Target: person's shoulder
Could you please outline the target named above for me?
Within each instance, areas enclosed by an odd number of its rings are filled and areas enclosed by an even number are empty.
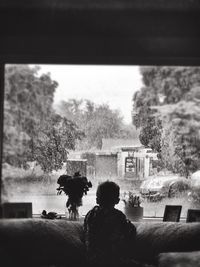
[[[128,224],[132,224],[133,225],[130,220],[129,220],[123,212],[117,209],[114,209],[115,211],[116,216],[122,220],[122,221],[127,223]]]
[[[113,213],[114,211],[114,214],[113,214],[118,221],[125,222],[127,219],[124,213],[121,211],[117,209],[114,209]]]
[[[85,217],[85,221],[86,221],[90,218],[95,216],[96,212],[97,214],[99,210],[99,206],[95,206],[89,211],[88,212]]]
[[[125,234],[129,236],[131,238],[135,238],[136,232],[136,228],[134,224],[130,221],[122,211],[115,209],[116,215],[117,213],[118,222],[122,227],[123,230]]]
[[[114,211],[117,216],[124,218],[126,218],[125,214],[121,211],[115,208],[114,207]]]
[[[90,210],[89,210],[87,214],[89,214],[93,213],[98,212],[100,207],[96,205],[97,206],[95,206]]]

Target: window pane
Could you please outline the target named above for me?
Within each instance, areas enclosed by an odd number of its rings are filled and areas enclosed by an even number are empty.
[[[137,66],[43,65],[6,65],[5,75],[4,124],[3,157],[3,202],[33,202],[33,214],[41,214],[42,210],[53,211],[61,214],[65,214],[67,197],[63,194],[57,196],[57,181],[60,175],[65,174],[72,175],[78,171],[92,182],[93,186],[83,198],[83,204],[80,208],[80,212],[83,216],[96,204],[95,192],[100,181],[111,180],[119,184],[121,189],[121,200],[116,207],[123,211],[127,200],[129,191],[140,197],[145,216],[163,217],[165,205],[183,205],[181,217],[186,216],[187,208],[199,206],[199,187],[200,174],[191,175],[199,170],[200,162],[200,67]]]

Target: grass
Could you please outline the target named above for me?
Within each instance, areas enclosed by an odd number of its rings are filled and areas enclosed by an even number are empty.
[[[28,194],[43,195],[56,194],[57,182],[58,177],[56,175],[50,174],[46,174],[39,169],[31,170],[25,170],[21,168],[17,168],[10,166],[5,167],[7,168],[3,168],[2,174],[3,190],[3,199],[5,198],[9,199],[9,196],[21,194]]]

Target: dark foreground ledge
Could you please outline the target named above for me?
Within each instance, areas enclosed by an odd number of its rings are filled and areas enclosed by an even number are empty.
[[[160,10],[158,11],[167,10],[176,10],[181,11],[196,10],[200,8],[200,4],[198,0],[189,0],[191,1],[183,0],[175,0],[177,1],[169,0],[122,0],[64,0],[29,0],[28,2],[25,0],[17,0],[19,1],[11,0],[1,0],[0,7],[16,8],[20,7],[21,8],[26,8],[51,9],[58,9],[81,8],[113,8],[111,9],[118,8],[132,8],[139,11]]]
[[[0,219],[0,257],[4,267],[9,266],[42,266],[59,265],[76,266],[82,266],[86,263],[85,250],[83,239],[83,231],[82,224],[77,222],[70,222],[62,220],[28,219]],[[183,252],[200,251],[200,223],[177,223],[162,222],[158,223],[136,223],[137,231],[136,243],[133,249],[133,256],[139,261],[158,265],[158,259],[160,259],[160,253],[173,252]]]

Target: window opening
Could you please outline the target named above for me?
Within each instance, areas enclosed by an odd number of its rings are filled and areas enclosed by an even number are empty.
[[[165,205],[183,205],[181,216],[186,216],[187,208],[199,207],[200,155],[200,67],[162,66],[126,66],[54,65],[5,65],[4,118],[4,130],[2,166],[2,202],[33,202],[33,214],[41,214],[42,210],[53,211],[63,214],[65,210],[66,195],[56,196],[57,180],[60,175],[66,173],[70,175],[77,171],[88,177],[93,183],[93,187],[84,199],[80,214],[84,215],[95,203],[95,193],[98,183],[109,179],[117,182],[121,188],[121,200],[117,207],[124,211],[124,192],[130,192],[140,196],[144,210],[144,216],[163,216]]]

